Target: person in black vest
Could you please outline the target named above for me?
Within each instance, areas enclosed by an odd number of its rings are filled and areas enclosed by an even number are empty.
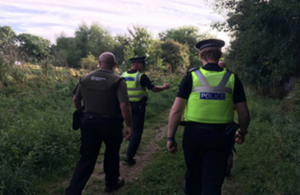
[[[106,147],[104,155],[105,189],[106,192],[113,191],[125,185],[124,179],[120,177],[119,166],[119,152],[123,137],[123,122],[125,119],[126,127],[124,133],[124,138],[128,141],[132,133],[132,124],[131,109],[128,97],[125,79],[118,75],[114,74],[113,70],[116,65],[116,60],[114,55],[109,52],[103,52],[99,58],[99,63],[100,69],[86,75],[81,78],[79,83],[73,91],[74,96],[73,98],[74,104],[76,109],[81,109],[83,100],[84,108],[82,120],[80,125],[81,131],[81,138],[80,157],[75,168],[72,178],[68,187],[65,192],[66,195],[81,195],[85,185],[93,171],[100,149],[102,141],[105,143]]]

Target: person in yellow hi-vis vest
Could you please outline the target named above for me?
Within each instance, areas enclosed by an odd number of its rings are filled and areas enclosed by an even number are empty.
[[[132,110],[133,132],[131,137],[129,143],[125,160],[129,166],[136,164],[135,155],[140,144],[143,131],[145,115],[146,107],[147,103],[148,95],[146,88],[154,92],[160,92],[171,87],[169,83],[164,83],[163,86],[155,86],[150,80],[144,72],[147,63],[145,60],[145,56],[135,57],[130,59],[132,65],[132,69],[128,71],[123,73],[122,75],[125,79],[127,84],[128,95],[130,103]]]
[[[219,66],[218,62],[222,55],[221,48],[225,45],[224,41],[216,39],[209,39],[198,42],[196,46],[200,51],[200,57],[204,67],[196,67],[184,76],[179,86],[178,93],[169,115],[168,134],[167,148],[171,154],[177,152],[177,144],[175,140],[175,135],[183,113],[184,113],[185,127],[182,141],[184,153],[185,163],[187,168],[183,190],[186,195],[220,195],[223,182],[225,177],[228,158],[234,143],[243,144],[250,120],[250,116],[242,83],[235,74],[230,71]],[[238,126],[233,121],[233,107],[236,107],[240,128],[237,132]]]

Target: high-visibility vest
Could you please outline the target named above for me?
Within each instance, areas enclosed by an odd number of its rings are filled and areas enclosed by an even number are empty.
[[[229,71],[225,69],[219,72],[215,71],[211,71],[201,68],[197,70],[192,72],[191,71],[193,85],[191,93],[188,99],[184,117],[186,121],[202,123],[214,124],[218,124],[229,123],[233,122],[233,108],[234,104],[233,102],[234,80],[234,74]]]
[[[129,101],[132,102],[136,102],[141,101],[141,100],[144,96],[148,96],[147,91],[146,93],[146,88],[142,87],[140,83],[141,77],[144,74],[138,71],[135,73],[131,73],[125,72],[121,75],[125,78],[127,86]]]

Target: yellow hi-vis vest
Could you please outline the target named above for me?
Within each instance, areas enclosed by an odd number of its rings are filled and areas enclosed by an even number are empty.
[[[233,122],[233,108],[234,104],[233,102],[234,80],[234,74],[229,71],[225,69],[220,72],[204,70],[203,68],[198,69],[198,70],[191,72],[193,85],[191,93],[188,99],[184,117],[185,121],[203,123],[214,124],[218,124],[229,123]]]
[[[140,83],[141,77],[144,74],[138,71],[135,73],[131,73],[125,72],[121,75],[125,78],[127,86],[129,101],[132,102],[136,102],[141,101],[141,100],[144,96],[148,96],[147,91],[146,93],[146,88],[143,88]]]

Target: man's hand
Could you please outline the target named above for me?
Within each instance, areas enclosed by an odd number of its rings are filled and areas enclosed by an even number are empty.
[[[177,147],[177,143],[174,139],[174,141],[168,141],[167,143],[167,147],[170,153],[176,153],[178,151]]]
[[[124,133],[125,142],[129,140],[132,134],[132,127],[126,127]]]
[[[164,83],[163,86],[164,89],[169,89],[170,88],[170,84],[168,83]]]
[[[242,144],[245,140],[245,135],[241,135],[240,133],[236,132],[235,137],[235,142],[238,144]]]

